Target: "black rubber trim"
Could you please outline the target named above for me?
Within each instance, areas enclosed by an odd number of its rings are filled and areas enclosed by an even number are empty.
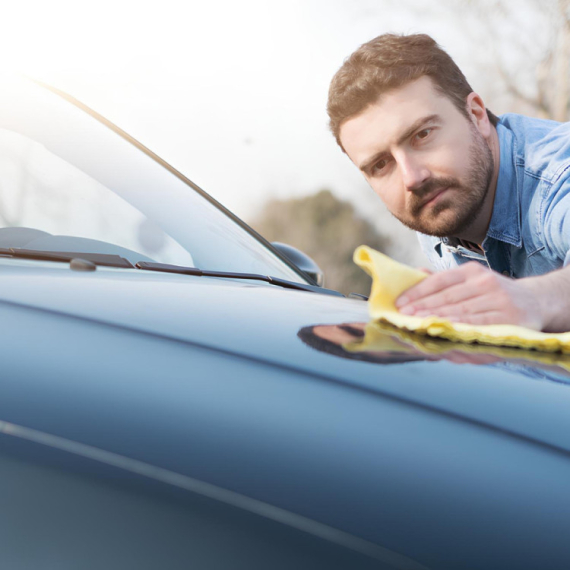
[[[68,262],[74,259],[84,259],[92,262],[100,266],[117,267],[135,269],[134,265],[126,259],[118,255],[112,254],[77,252],[55,252],[23,249],[17,248],[0,248],[0,255],[11,256],[11,257],[37,260],[54,261]]]

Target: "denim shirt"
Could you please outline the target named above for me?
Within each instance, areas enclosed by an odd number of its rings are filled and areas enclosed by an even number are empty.
[[[515,278],[540,275],[570,264],[570,124],[531,118],[515,114],[501,115],[497,128],[500,150],[500,165],[492,216],[486,237],[482,244],[484,255],[473,252],[463,247],[454,238],[439,238],[418,234],[422,249],[437,270],[448,269],[469,261],[475,260],[494,270]]]

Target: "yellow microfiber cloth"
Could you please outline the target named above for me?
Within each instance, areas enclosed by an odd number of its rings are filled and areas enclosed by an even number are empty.
[[[395,301],[403,292],[427,277],[425,273],[397,262],[375,250],[366,246],[359,246],[354,253],[354,262],[372,277],[373,281],[368,304],[371,319],[375,321],[386,322],[402,329],[426,335],[444,338],[452,341],[524,348],[550,352],[558,352],[570,353],[570,332],[562,333],[545,333],[514,325],[474,325],[452,322],[438,316],[422,317],[400,314],[395,305]]]

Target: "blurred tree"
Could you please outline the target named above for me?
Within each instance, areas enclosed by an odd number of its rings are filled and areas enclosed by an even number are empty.
[[[452,10],[458,22],[467,22],[461,29],[473,45],[472,55],[479,60],[479,65],[484,68],[484,78],[489,88],[489,94],[486,98],[491,108],[502,99],[507,99],[505,106],[511,110],[560,121],[568,121],[570,117],[570,0],[520,0],[516,2],[509,0],[447,0],[436,8],[445,11],[448,19]]]
[[[338,199],[328,190],[322,190],[315,194],[300,198],[283,200],[271,200],[264,207],[261,213],[250,225],[270,241],[279,241],[296,247],[314,259],[324,272],[326,287],[338,290],[346,294],[352,292],[368,295],[370,291],[371,279],[353,263],[352,258],[355,247],[365,244],[384,252],[390,243],[389,237],[379,234],[374,228],[371,223],[358,216],[350,203]]]

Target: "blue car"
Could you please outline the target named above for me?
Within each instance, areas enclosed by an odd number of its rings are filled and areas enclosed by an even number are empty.
[[[0,566],[7,569],[414,569],[562,569],[570,567],[570,365],[566,356],[437,343],[369,325],[366,302],[321,287],[319,269],[284,246],[270,244],[176,170],[105,119],[62,92],[24,79],[9,79],[0,88],[0,360]]]

